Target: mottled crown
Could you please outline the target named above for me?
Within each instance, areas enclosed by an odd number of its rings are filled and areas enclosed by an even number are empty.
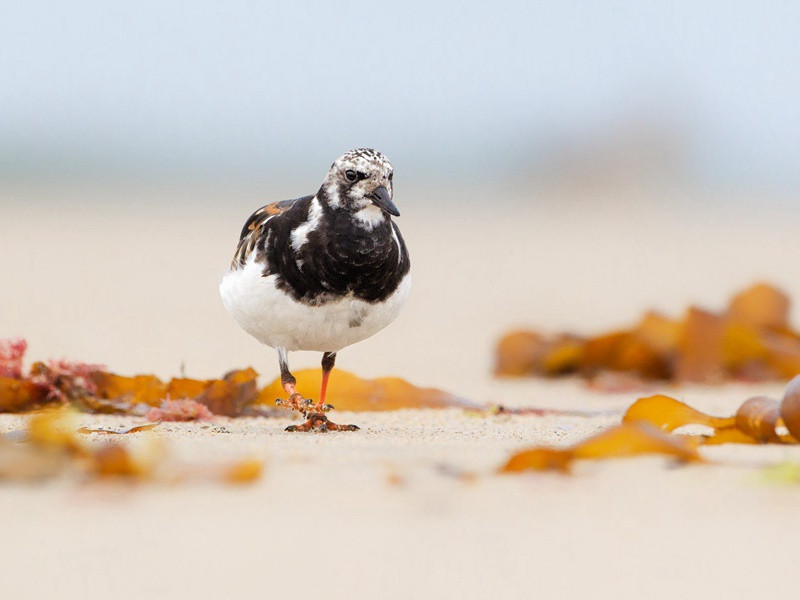
[[[382,174],[387,176],[392,172],[393,168],[388,158],[380,152],[376,150],[368,148],[359,148],[347,152],[337,159],[331,166],[331,170],[338,170],[350,168],[359,171]]]

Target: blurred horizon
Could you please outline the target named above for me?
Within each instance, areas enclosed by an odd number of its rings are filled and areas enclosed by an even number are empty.
[[[344,3],[266,4],[202,0],[189,6],[174,2],[77,0],[64,6],[35,0],[8,9],[0,25],[0,177],[4,180],[219,181],[309,180],[312,188],[335,157],[351,147],[374,146],[387,154],[408,182],[422,184],[458,178],[466,182],[539,181],[616,177],[675,181],[727,189],[783,193],[800,191],[800,53],[796,34],[800,5],[789,2],[681,2],[667,6],[580,2],[507,2],[500,4]]]

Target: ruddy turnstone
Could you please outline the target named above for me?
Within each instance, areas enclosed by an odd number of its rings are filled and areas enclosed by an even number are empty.
[[[363,148],[349,151],[334,162],[317,194],[268,204],[251,215],[244,225],[232,264],[220,285],[221,297],[228,312],[244,330],[261,342],[277,350],[283,387],[289,398],[277,402],[303,413],[307,419],[303,424],[287,427],[289,431],[357,430],[355,425],[338,425],[328,420],[325,413],[333,407],[325,403],[327,383],[338,351],[375,334],[394,320],[405,302],[410,288],[410,259],[400,231],[390,217],[400,215],[393,201],[393,167],[384,155],[372,149]],[[288,353],[297,350],[322,351],[322,381],[319,399],[316,403],[301,396],[296,389],[296,380],[289,370]]]

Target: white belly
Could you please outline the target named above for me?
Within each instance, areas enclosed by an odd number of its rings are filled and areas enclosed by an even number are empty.
[[[372,304],[350,296],[337,301],[314,306],[298,302],[275,286],[276,275],[262,276],[263,266],[255,262],[254,252],[243,267],[231,271],[225,275],[220,285],[220,294],[228,312],[244,330],[261,342],[272,347],[282,347],[288,350],[308,350],[326,352],[335,352],[347,346],[370,337],[391,323],[398,315],[407,298],[411,283],[410,273],[406,275],[394,293],[383,302]]]

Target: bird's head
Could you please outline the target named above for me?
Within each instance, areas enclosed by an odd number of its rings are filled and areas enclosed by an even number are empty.
[[[374,225],[389,215],[399,216],[399,211],[393,202],[393,167],[384,155],[373,149],[362,148],[349,151],[340,157],[333,163],[322,187],[329,205],[334,208],[345,209],[353,212],[356,219],[366,224]]]

